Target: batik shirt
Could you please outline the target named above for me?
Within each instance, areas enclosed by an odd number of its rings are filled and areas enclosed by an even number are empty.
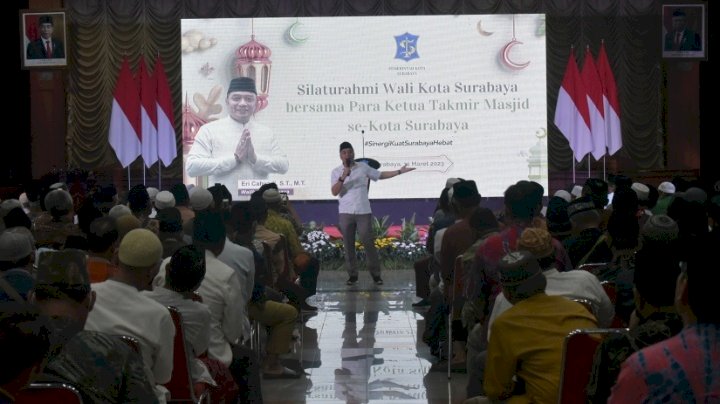
[[[685,328],[677,336],[646,348],[632,355],[622,366],[617,384],[613,388],[608,403],[720,403],[720,324],[696,324]]]

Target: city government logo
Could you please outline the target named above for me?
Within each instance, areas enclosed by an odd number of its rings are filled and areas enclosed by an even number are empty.
[[[414,59],[419,58],[417,47],[417,43],[419,36],[411,34],[407,32],[395,37],[397,48],[395,58],[405,60],[406,62]]]

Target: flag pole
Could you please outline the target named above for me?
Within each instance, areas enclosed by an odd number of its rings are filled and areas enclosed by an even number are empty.
[[[590,170],[591,164],[591,157],[589,153],[587,157],[588,161],[588,174],[587,178],[590,178],[591,172],[591,168]]]
[[[606,144],[605,153],[603,156],[603,180],[607,182],[606,165],[606,159],[608,150],[607,145],[607,137],[606,140]],[[604,48],[604,38],[601,38],[601,48]],[[604,94],[605,90],[603,90]]]
[[[572,160],[572,173],[573,185],[575,184],[576,180],[576,175],[575,168],[576,170],[575,163],[575,158],[573,155]]]
[[[161,180],[162,172],[161,168],[162,164],[159,154],[160,150],[159,149],[159,143],[157,148],[156,148],[158,167],[158,189],[162,191],[162,178]],[[156,63],[160,56],[159,47],[157,50],[156,48]],[[155,88],[156,96],[156,109],[157,107],[157,84]],[[154,75],[158,74],[154,66],[154,68],[153,75]]]
[[[128,192],[130,189],[131,180],[130,175],[131,175],[130,172],[130,165],[127,166],[128,174],[127,176],[128,180]]]

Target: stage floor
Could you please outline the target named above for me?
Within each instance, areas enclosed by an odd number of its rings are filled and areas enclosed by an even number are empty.
[[[358,286],[350,287],[344,285],[348,275],[343,271],[324,271],[320,273],[317,295],[308,300],[319,308],[319,313],[298,326],[304,339],[286,359],[295,359],[303,365],[306,376],[299,379],[263,380],[264,402],[269,404],[290,403],[379,403],[392,402],[415,403],[463,403],[468,375],[455,373],[449,381],[446,372],[428,372],[435,359],[421,339],[424,322],[423,312],[413,310],[412,303],[416,300],[413,270],[383,271],[384,286],[373,285],[368,271],[361,271]]]

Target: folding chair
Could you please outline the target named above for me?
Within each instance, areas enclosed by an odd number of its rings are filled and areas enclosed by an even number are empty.
[[[15,397],[15,404],[43,404],[47,403],[62,404],[82,404],[83,400],[78,389],[71,385],[63,383],[32,383],[20,391]]]
[[[579,303],[584,306],[587,310],[597,318],[597,309],[595,305],[590,301],[586,299],[576,298],[571,298],[572,301]]]
[[[261,323],[257,320],[251,320],[251,329],[250,348],[261,358],[262,334],[262,330],[263,328]]]
[[[173,345],[173,367],[171,379],[164,385],[170,393],[171,399],[167,402],[172,402],[209,403],[209,388],[204,388],[199,397],[195,394],[194,385],[190,371],[190,360],[194,358],[188,353],[193,351],[187,347],[184,332],[181,313],[174,306],[167,306],[169,311],[175,328],[175,335]]]
[[[134,351],[138,354],[140,355],[142,354],[139,341],[138,339],[132,336],[126,335],[118,335],[119,338],[124,342]]]
[[[601,262],[603,263],[586,263],[579,265],[576,269],[580,270],[584,270],[589,272],[597,276],[600,271],[605,268],[609,266],[610,263],[606,262]]]
[[[616,305],[617,297],[617,290],[615,281],[601,281],[601,285],[608,296],[614,307]],[[623,319],[616,313],[610,325],[611,328],[622,328],[626,325]]]
[[[611,335],[627,333],[628,329],[596,328],[598,329],[578,329],[570,332],[565,338],[563,345],[563,349],[558,400],[559,404],[587,402],[586,387],[590,379],[595,352],[598,346],[604,338]]]
[[[616,304],[617,296],[617,291],[615,282],[605,280],[607,281],[601,281],[601,285],[609,298],[612,304],[614,305]]]

